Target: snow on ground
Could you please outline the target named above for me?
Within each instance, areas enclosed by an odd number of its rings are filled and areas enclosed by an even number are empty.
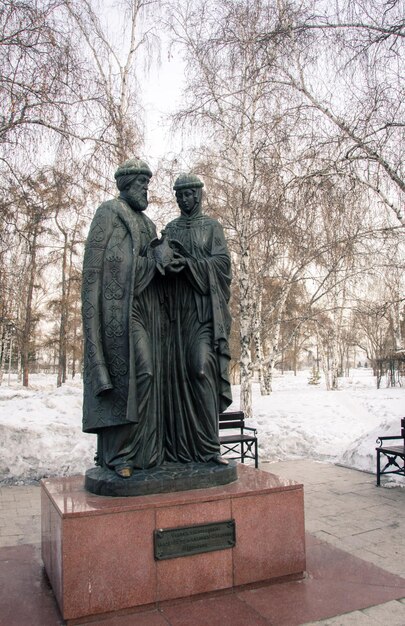
[[[96,439],[95,435],[85,435],[81,430],[82,381],[66,383],[62,388],[56,388],[54,377],[32,375],[29,389],[23,389],[17,382],[12,382],[10,387],[3,385],[0,389],[0,480],[23,481],[37,480],[42,477],[83,473],[86,469],[94,464],[93,459],[95,453]]]
[[[273,394],[262,398],[257,383],[253,387],[253,403],[254,417],[251,423],[258,429],[260,461],[271,461],[306,458],[323,462],[332,462],[367,471],[375,471],[375,442],[379,435],[399,434],[401,417],[405,415],[405,387],[377,389],[371,370],[358,368],[351,371],[349,377],[340,379],[340,390],[327,392],[322,382],[319,386],[308,385],[309,372],[276,374]],[[68,475],[82,473],[93,464],[96,445],[96,436],[81,433],[81,416],[82,388],[80,380],[68,382],[58,390],[55,386],[55,377],[32,375],[29,389],[24,389],[14,379],[0,387],[0,481],[26,482],[47,476]],[[231,408],[238,408],[239,387],[234,387],[234,404]],[[405,480],[399,476],[395,482],[405,486]]]

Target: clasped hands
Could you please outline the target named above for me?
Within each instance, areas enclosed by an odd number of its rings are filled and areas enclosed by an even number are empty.
[[[153,258],[156,262],[156,266],[160,273],[164,275],[166,272],[171,273],[178,273],[183,270],[186,265],[186,259],[185,254],[187,254],[180,242],[173,240],[168,240],[165,236],[162,240],[156,239],[151,242],[150,247]]]
[[[175,251],[173,253],[173,257],[172,261],[164,268],[170,273],[178,273],[182,270],[183,270],[186,264],[186,261],[184,257],[179,253]]]

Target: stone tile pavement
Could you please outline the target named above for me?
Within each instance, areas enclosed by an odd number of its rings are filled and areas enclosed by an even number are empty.
[[[299,460],[269,464],[261,464],[261,469],[304,483],[305,517],[306,531],[324,541],[357,557],[374,564],[387,571],[405,578],[405,487],[376,487],[374,475],[330,464],[326,464],[305,460]],[[327,626],[405,626],[405,598],[388,603],[321,621],[315,624]]]
[[[304,483],[306,522],[306,531],[320,539],[357,557],[374,564],[387,571],[405,578],[405,488],[375,487],[375,476],[342,467],[303,460],[261,465],[261,469]],[[0,548],[27,544],[40,545],[40,489],[38,485],[24,486],[0,486]],[[319,626],[405,626],[405,598],[317,622]]]
[[[40,545],[41,538],[40,529],[41,512],[40,503],[40,488],[38,484],[26,486],[4,486],[0,485],[0,548],[8,546],[13,546],[25,544],[29,544]]]

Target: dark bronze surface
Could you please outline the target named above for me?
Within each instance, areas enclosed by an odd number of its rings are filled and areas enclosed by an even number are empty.
[[[148,204],[148,187],[152,173],[148,165],[137,157],[120,165],[115,174],[119,196],[101,204],[94,215],[86,242],[83,266],[82,301],[84,345],[83,380],[83,431],[97,434],[96,467],[86,472],[85,489],[100,495],[142,495],[167,491],[203,488],[236,481],[236,470],[194,472],[195,465],[227,464],[222,457],[218,429],[218,416],[232,401],[228,369],[230,356],[228,343],[231,324],[229,305],[231,274],[231,262],[222,227],[216,220],[202,213],[202,181],[194,174],[181,174],[174,185],[180,216],[168,224],[159,240],[154,225],[144,212]],[[166,463],[176,464],[174,480],[167,480]]]
[[[165,529],[159,529],[154,531],[154,543],[155,559],[160,560],[194,555],[201,553],[225,549],[234,547],[236,542],[235,521],[233,519],[225,521],[198,525]]]
[[[221,465],[214,463],[166,463],[160,466],[144,470],[135,470],[131,477],[124,479],[104,468],[98,467],[92,468],[86,471],[85,480],[85,486],[88,491],[99,495],[120,497],[125,496],[138,496],[194,489],[201,489],[228,484],[238,479],[236,461],[230,461],[228,465]]]

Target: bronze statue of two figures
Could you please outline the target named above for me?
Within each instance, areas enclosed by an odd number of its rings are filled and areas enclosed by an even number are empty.
[[[86,242],[83,271],[82,303],[84,332],[84,382],[83,431],[97,434],[96,465],[117,482],[151,468],[182,467],[198,464],[227,464],[219,453],[218,416],[232,401],[228,374],[230,318],[228,305],[231,279],[231,264],[221,224],[201,212],[202,181],[193,174],[181,174],[173,185],[181,215],[169,223],[158,240],[154,224],[144,213],[148,203],[147,190],[152,173],[147,164],[139,159],[131,159],[122,164],[115,173],[119,196],[102,204],[95,213]]]

